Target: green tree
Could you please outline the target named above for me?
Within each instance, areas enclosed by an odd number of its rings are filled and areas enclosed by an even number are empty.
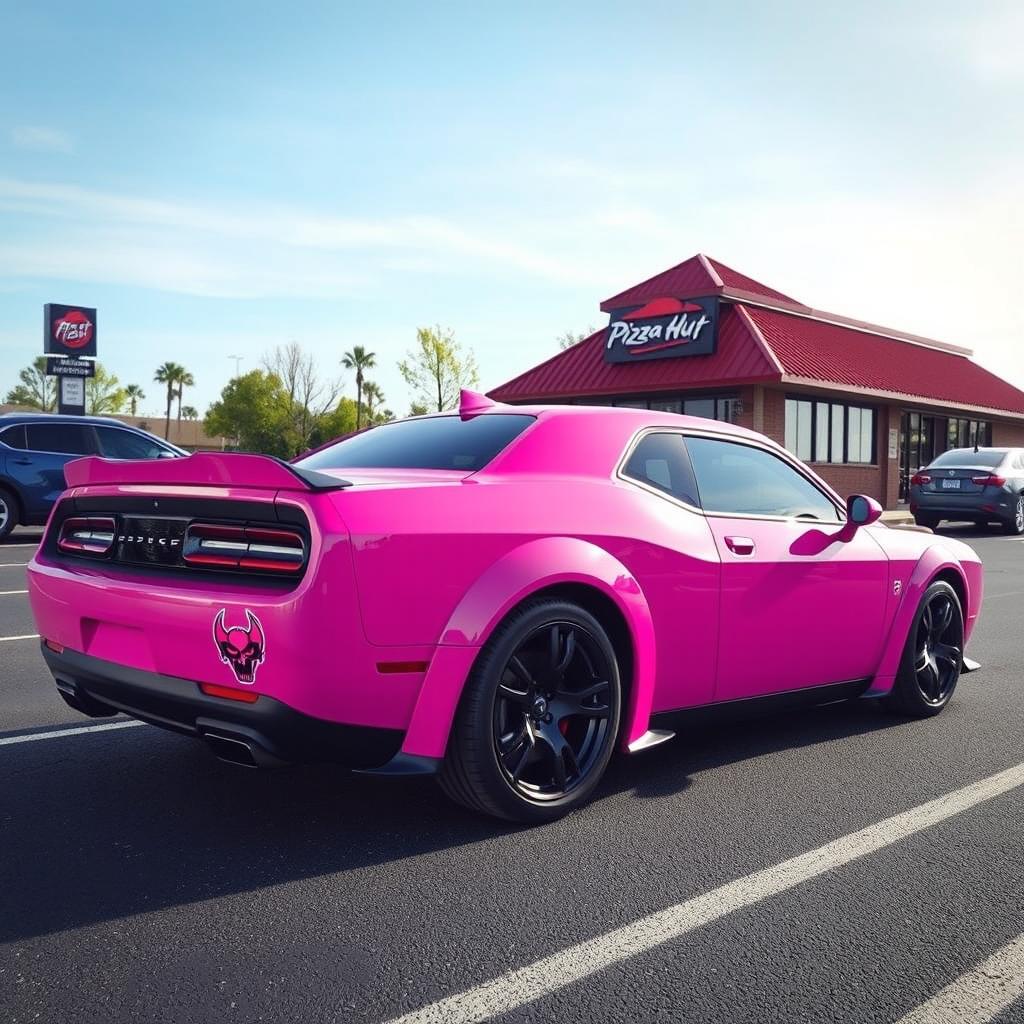
[[[355,370],[356,378],[356,410],[357,416],[356,429],[360,429],[363,395],[364,371],[375,367],[375,353],[369,352],[362,346],[357,345],[343,355],[341,362],[346,369]]]
[[[415,401],[410,404],[409,416],[422,416],[428,414],[429,410],[425,403]]]
[[[332,440],[353,433],[356,429],[356,404],[351,398],[343,397],[339,401],[337,407],[319,418],[310,437],[310,447],[317,447]]]
[[[475,359],[471,351],[463,352],[452,331],[435,325],[435,328],[417,328],[417,345],[397,367],[407,384],[415,393],[415,401],[439,412],[457,406],[461,389],[479,387],[479,379]]]
[[[130,413],[133,417],[137,415],[137,408],[139,401],[144,400],[146,396],[141,386],[136,384],[130,384],[125,387],[125,395],[130,407]]]
[[[6,394],[5,402],[44,412],[54,412],[57,405],[57,393],[56,378],[46,376],[46,356],[38,356],[31,364],[20,371],[18,376],[20,382]]]
[[[186,406],[181,409],[181,414],[184,419],[188,421],[196,421],[199,417],[198,411],[193,406]]]
[[[363,387],[363,395],[365,402],[366,421],[369,425],[380,421],[379,409],[384,403],[384,393],[378,384],[372,381],[365,381]]]
[[[570,348],[594,334],[597,329],[592,325],[588,325],[584,332],[574,333],[571,331],[565,331],[556,339],[560,349],[564,350]]]
[[[324,380],[320,375],[315,358],[298,344],[294,342],[276,348],[264,357],[264,369],[278,379],[282,389],[286,440],[293,456],[311,447],[311,439],[318,421],[337,404],[341,388],[340,380]]]
[[[279,378],[269,371],[258,369],[233,379],[222,390],[220,398],[208,408],[204,422],[204,430],[208,435],[229,437],[236,448],[287,458],[295,455],[288,438],[288,397]]]
[[[86,408],[89,415],[102,415],[120,412],[128,400],[125,388],[121,386],[117,376],[105,370],[102,364],[96,363],[94,376],[85,380]]]
[[[183,367],[182,367],[177,379],[177,420],[179,425],[182,417],[182,403],[184,387],[193,387],[195,383],[193,375]]]
[[[187,372],[180,364],[169,361],[161,365],[155,372],[154,381],[166,385],[165,439],[169,439],[169,428],[172,406],[175,396],[179,378]]]

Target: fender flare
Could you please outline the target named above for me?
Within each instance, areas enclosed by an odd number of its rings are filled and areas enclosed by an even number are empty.
[[[627,624],[633,647],[633,672],[619,739],[623,748],[644,734],[648,727],[652,707],[656,658],[655,631],[648,603],[636,579],[617,558],[593,543],[571,537],[548,537],[529,541],[502,556],[478,578],[460,600],[443,632],[417,699],[402,748],[403,753],[432,758],[443,758],[454,716],[470,670],[482,646],[509,611],[531,595],[558,584],[573,583],[592,587],[614,602]]]
[[[963,610],[966,624],[970,609],[974,608],[974,601],[969,581],[956,557],[941,544],[928,548],[918,561],[903,591],[901,602],[892,623],[875,678],[869,690],[870,695],[884,695],[891,689],[896,677],[911,625],[920,603],[921,598],[927,588],[940,573],[950,571],[955,572],[961,583],[966,598]]]

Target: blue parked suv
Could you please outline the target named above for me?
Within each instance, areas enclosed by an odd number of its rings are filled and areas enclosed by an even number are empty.
[[[8,413],[0,416],[0,539],[4,538],[18,525],[40,525],[45,523],[51,507],[64,489],[64,465],[73,459],[88,455],[98,455],[112,459],[144,459],[181,457],[188,453],[146,432],[109,418],[53,415],[37,413]]]

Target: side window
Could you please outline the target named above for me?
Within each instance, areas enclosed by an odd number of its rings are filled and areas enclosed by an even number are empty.
[[[24,450],[26,446],[25,439],[25,429],[24,425],[16,425],[0,431],[0,441],[9,447],[15,449]]]
[[[34,451],[76,455],[86,455],[95,454],[95,447],[90,429],[82,425],[67,423],[54,423],[27,424],[26,428],[27,438],[27,448]]]
[[[691,436],[686,441],[703,508],[708,512],[716,512],[795,517],[831,522],[842,521],[837,508],[824,494],[782,459],[764,450],[739,443]]]
[[[683,438],[679,433],[650,433],[642,438],[630,456],[624,468],[624,475],[665,492],[691,505],[699,506],[695,482]]]
[[[142,435],[114,427],[96,427],[103,455],[107,458],[125,460],[154,459],[166,450],[154,440]]]

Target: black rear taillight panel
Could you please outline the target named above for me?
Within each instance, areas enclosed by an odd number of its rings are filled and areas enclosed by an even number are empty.
[[[184,516],[90,512],[81,516],[70,510],[70,514],[54,524],[55,554],[101,560],[128,567],[269,577],[294,580],[303,575],[309,556],[309,534],[304,525],[271,521],[221,521],[217,519],[195,519]]]

